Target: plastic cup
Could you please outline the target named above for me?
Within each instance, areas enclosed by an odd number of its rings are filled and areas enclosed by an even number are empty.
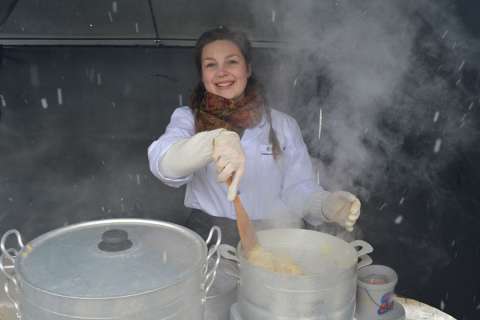
[[[357,320],[386,320],[390,318],[391,312],[394,308],[394,290],[398,280],[397,274],[392,268],[382,265],[369,265],[359,269],[358,274],[357,289],[356,312],[355,312]]]

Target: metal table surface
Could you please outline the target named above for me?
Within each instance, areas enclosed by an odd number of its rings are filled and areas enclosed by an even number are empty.
[[[401,297],[396,297],[395,299],[405,310],[405,318],[400,319],[411,320],[457,320],[449,315],[433,307],[415,300],[407,298]],[[232,309],[231,318],[230,320],[248,320],[241,318],[235,304]],[[396,319],[389,319],[385,317],[385,319],[392,320],[398,320]],[[352,320],[356,320],[355,318]]]
[[[406,315],[406,320],[456,320],[453,317],[433,307],[418,301],[412,299],[401,297],[397,297],[395,300],[402,304],[405,309]]]

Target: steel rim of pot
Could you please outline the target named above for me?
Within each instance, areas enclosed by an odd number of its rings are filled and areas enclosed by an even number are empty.
[[[338,277],[342,277],[347,273],[355,272],[365,265],[360,265],[360,261],[362,261],[362,256],[366,264],[367,265],[371,263],[371,258],[367,255],[373,251],[371,245],[366,242],[360,240],[356,240],[349,243],[343,240],[327,234],[322,234],[328,238],[333,239],[339,243],[343,243],[345,248],[347,248],[352,254],[352,261],[351,266],[347,267],[342,271],[335,274]],[[300,279],[304,280],[317,279],[320,274],[310,274],[294,275],[277,273],[269,271],[261,267],[251,264],[245,257],[240,243],[239,242],[236,248],[231,247],[235,250],[229,253],[235,256],[240,266],[243,265],[271,276],[277,276],[283,279]],[[284,230],[299,230],[302,232],[317,232],[315,231],[300,229],[283,229]],[[259,233],[275,230],[277,231],[282,229],[270,229],[268,230],[259,231]],[[354,248],[357,246],[364,246],[358,251]],[[228,246],[223,245],[225,250]]]

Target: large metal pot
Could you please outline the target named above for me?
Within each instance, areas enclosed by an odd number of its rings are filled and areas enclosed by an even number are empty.
[[[211,288],[208,293],[206,300],[205,313],[205,320],[230,320],[230,309],[233,304],[237,302],[237,291],[239,275],[238,265],[230,260],[221,259],[217,269],[215,280]]]
[[[6,231],[0,242],[3,258],[0,268],[9,280],[5,287],[7,293],[14,302],[17,310],[17,317],[26,320],[107,319],[129,320],[133,319],[146,320],[169,319],[181,320],[202,319],[206,295],[214,279],[220,256],[215,255],[221,240],[220,228],[213,226],[206,244],[197,233],[178,225],[159,221],[135,219],[111,219],[77,224],[49,232],[24,245],[19,232],[15,230]],[[19,249],[7,248],[6,243],[10,236],[15,236]],[[216,232],[216,241],[210,250],[206,249]],[[7,267],[5,261],[11,263]]]
[[[13,305],[6,294],[3,289],[7,281],[7,278],[2,274],[4,273],[0,272],[0,319],[3,320],[14,320],[16,319],[15,314],[15,310]]]
[[[245,259],[240,243],[234,252],[225,250],[225,245],[221,246],[221,255],[238,261],[240,270],[240,280],[238,306],[240,314],[246,319],[252,320],[267,319],[339,319],[352,320],[354,311],[357,280],[357,269],[373,262],[367,254],[373,251],[373,247],[364,241],[358,240],[348,243],[341,239],[321,232],[299,229],[271,229],[257,232],[258,242],[267,250],[279,255],[288,255],[301,267],[305,274],[300,276],[296,276],[271,272],[265,269],[254,266]]]

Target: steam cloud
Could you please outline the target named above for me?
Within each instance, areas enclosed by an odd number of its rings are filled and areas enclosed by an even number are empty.
[[[285,109],[297,117],[312,155],[318,158],[320,184],[329,189],[347,189],[368,198],[373,187],[384,181],[386,170],[398,170],[399,183],[407,186],[429,180],[429,173],[448,163],[455,148],[470,143],[473,129],[469,117],[478,105],[478,96],[474,96],[464,82],[465,72],[474,67],[468,59],[474,45],[454,15],[454,3],[447,1],[350,1],[319,1],[311,0],[285,4],[285,8],[275,8],[277,24],[283,19],[280,33],[287,35],[288,48],[274,79],[292,78],[288,92],[292,97]],[[275,83],[271,85],[275,97],[286,90]],[[321,108],[323,117],[323,131],[319,141],[319,114]],[[408,180],[404,181],[400,176],[408,171]],[[285,12],[283,18],[278,12]]]

